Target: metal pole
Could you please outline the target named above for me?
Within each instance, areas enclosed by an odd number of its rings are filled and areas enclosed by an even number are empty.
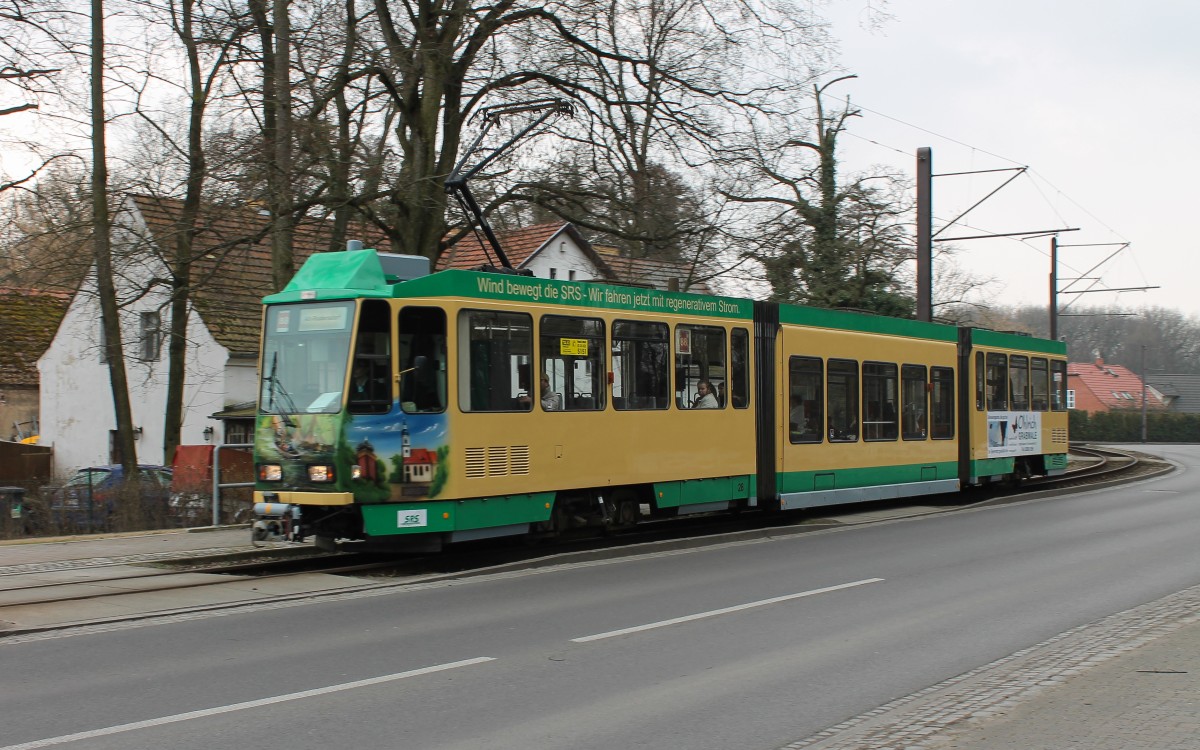
[[[928,322],[932,321],[932,213],[931,209],[932,175],[932,153],[930,147],[922,147],[917,149],[916,212],[917,235],[916,260],[916,319]]]
[[[1051,236],[1050,259],[1049,292],[1049,325],[1050,339],[1057,341],[1058,337],[1057,287],[1057,253],[1058,245],[1056,236]]]
[[[1147,429],[1147,403],[1146,405],[1147,392],[1146,375],[1147,377],[1146,364],[1146,346],[1142,344],[1141,349],[1142,390],[1141,397],[1141,441],[1143,444],[1147,443],[1148,432]]]

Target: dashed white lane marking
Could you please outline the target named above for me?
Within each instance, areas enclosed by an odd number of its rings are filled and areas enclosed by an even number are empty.
[[[366,687],[478,664],[496,660],[491,657],[479,657],[419,669],[277,696],[152,719],[1,747],[0,750],[29,750],[74,742],[211,716]]]
[[[872,578],[818,589],[801,592],[690,615],[632,627],[571,639],[573,642],[582,643],[600,640],[619,636],[722,615],[834,591],[885,581],[881,578]]]

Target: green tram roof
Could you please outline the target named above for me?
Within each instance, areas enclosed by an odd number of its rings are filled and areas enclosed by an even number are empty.
[[[1047,339],[1016,333],[974,328],[971,331],[971,340],[974,345],[1029,351],[1066,357],[1067,352],[1067,346],[1066,342]]]
[[[595,282],[572,281],[451,269],[402,282],[385,275],[375,249],[312,254],[282,292],[263,298],[266,304],[373,297],[382,298],[451,297],[672,314],[685,314],[752,321],[754,302],[743,298],[689,294]],[[944,341],[957,341],[956,326],[840,310],[780,305],[780,323]],[[971,329],[974,344],[1066,355],[1066,343],[980,329]]]
[[[957,342],[957,329],[953,326],[901,318],[888,317],[869,313],[788,305],[780,305],[780,323],[788,324],[881,334],[938,341]]]
[[[668,292],[653,289],[592,282],[557,280],[518,275],[487,273],[453,269],[402,282],[386,277],[374,250],[314,254],[282,291],[264,298],[266,304],[374,297],[414,298],[419,297],[450,297],[651,312],[689,314],[713,317],[753,320],[753,303],[748,299]]]

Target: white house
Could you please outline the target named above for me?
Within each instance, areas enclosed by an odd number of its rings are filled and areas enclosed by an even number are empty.
[[[261,297],[269,291],[269,251],[258,241],[265,219],[252,210],[240,216],[207,217],[195,246],[199,256],[193,266],[193,304],[188,323],[184,407],[181,444],[201,444],[207,441],[244,442],[249,435],[246,422],[236,425],[238,435],[224,435],[223,425],[209,416],[234,404],[256,400],[258,333]],[[164,464],[163,444],[168,362],[166,335],[170,328],[170,310],[163,249],[171,242],[171,222],[181,205],[176,201],[133,196],[126,199],[115,218],[113,241],[122,333],[139,463]],[[39,360],[41,444],[54,447],[55,473],[62,477],[83,466],[119,462],[115,437],[116,424],[108,367],[105,359],[94,269],[73,297],[49,347]]]

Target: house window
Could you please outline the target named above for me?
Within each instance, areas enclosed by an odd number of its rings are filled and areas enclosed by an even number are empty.
[[[1067,409],[1075,409],[1075,393],[1074,389],[1068,389],[1066,393],[1066,397]]]
[[[160,358],[161,340],[160,334],[161,320],[160,313],[156,311],[140,312],[140,356],[143,361],[156,361]]]
[[[568,273],[569,274],[568,278],[570,279],[568,280],[576,280],[576,271],[575,269],[571,269]]]
[[[253,442],[254,420],[244,419],[231,419],[225,421],[224,426],[225,439],[223,443],[230,444],[249,444]]]
[[[551,267],[549,270],[549,278],[556,279],[558,275],[558,271],[557,268]]]

